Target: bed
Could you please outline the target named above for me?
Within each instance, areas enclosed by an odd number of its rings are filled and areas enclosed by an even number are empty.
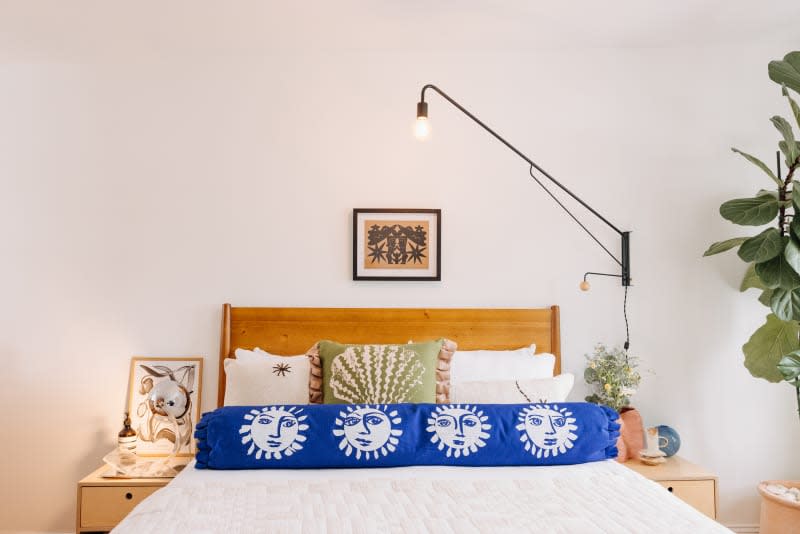
[[[159,532],[300,532],[307,533],[360,532],[527,532],[568,533],[599,532],[730,532],[636,472],[612,460],[565,466],[531,467],[475,467],[425,466],[349,469],[281,469],[228,471],[195,469],[191,463],[174,481],[139,504],[114,531],[121,534]],[[219,406],[225,397],[225,381],[221,362],[238,348],[261,347],[276,355],[301,354],[317,340],[329,338],[355,343],[406,343],[411,335],[416,339],[446,337],[455,340],[461,349],[511,349],[535,343],[538,351],[556,355],[556,373],[560,370],[559,307],[536,309],[358,309],[336,308],[238,308],[225,304],[223,310],[220,361]]]

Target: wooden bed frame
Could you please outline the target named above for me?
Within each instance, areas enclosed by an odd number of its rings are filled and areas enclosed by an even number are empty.
[[[223,405],[225,390],[224,358],[233,358],[236,348],[260,348],[277,355],[303,355],[317,340],[328,339],[349,343],[406,343],[411,339],[419,341],[445,337],[454,340],[462,350],[488,349],[493,350],[510,350],[536,343],[538,352],[547,352],[556,355],[555,374],[561,373],[559,306],[535,309],[355,308],[282,308],[234,307],[224,303],[219,366],[218,407]]]

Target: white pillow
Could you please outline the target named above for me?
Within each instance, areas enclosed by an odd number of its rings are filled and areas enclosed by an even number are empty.
[[[460,403],[477,404],[481,403],[514,404],[530,402],[565,402],[574,384],[574,375],[570,373],[565,373],[552,378],[517,380],[502,380],[463,382],[451,385],[450,392],[450,403]]]
[[[552,378],[555,364],[555,355],[543,353],[535,356],[535,345],[516,350],[500,351],[479,350],[475,351],[456,351],[451,361],[450,378],[450,384],[471,381],[498,380],[514,380],[538,378]]]
[[[260,350],[252,351],[236,349],[236,359],[225,358],[224,363],[226,378],[224,406],[257,406],[269,404],[309,404],[309,385],[310,361],[306,355],[292,356],[275,356]]]
[[[255,361],[259,361],[265,356],[277,356],[269,353],[258,347],[251,350],[239,348],[235,349],[235,355],[237,360],[251,362]]]

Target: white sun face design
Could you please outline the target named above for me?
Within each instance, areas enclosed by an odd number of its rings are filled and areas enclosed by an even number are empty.
[[[565,453],[573,447],[574,441],[578,437],[574,432],[577,428],[576,419],[572,417],[572,413],[566,408],[560,408],[556,405],[535,404],[521,410],[518,416],[520,423],[515,426],[517,430],[523,431],[520,439],[524,444],[525,449],[538,458],[554,456]]]
[[[286,408],[282,406],[267,406],[260,410],[252,409],[243,417],[251,423],[241,426],[239,433],[243,435],[242,440],[243,445],[250,444],[247,455],[255,454],[255,459],[279,460],[284,456],[288,457],[303,448],[302,443],[306,441],[306,437],[300,433],[310,428],[304,422],[308,416],[301,415],[303,409],[295,407]]]
[[[378,405],[374,407],[367,405],[362,407],[356,406],[347,406],[345,410],[339,412],[339,416],[335,421],[334,435],[342,438],[339,444],[339,449],[344,451],[346,455],[351,456],[354,452],[356,459],[364,458],[368,460],[372,458],[376,459],[395,451],[403,430],[392,427],[402,422],[396,410],[386,413],[387,405]]]
[[[486,446],[485,439],[489,438],[488,430],[492,427],[487,422],[489,418],[475,407],[456,405],[450,405],[436,407],[428,419],[428,426],[426,430],[433,433],[431,443],[437,443],[440,451],[446,449],[446,456],[458,458],[477,452],[478,448]]]

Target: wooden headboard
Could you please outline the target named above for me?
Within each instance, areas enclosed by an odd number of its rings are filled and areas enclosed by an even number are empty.
[[[462,350],[490,349],[495,350],[510,350],[536,343],[538,352],[547,352],[556,355],[555,374],[560,373],[560,331],[558,306],[535,309],[353,308],[281,308],[235,307],[224,303],[223,310],[219,371],[218,406],[223,406],[225,390],[224,358],[233,357],[236,348],[260,348],[276,355],[291,355],[304,354],[317,340],[328,339],[349,343],[406,343],[411,339],[418,341],[445,337],[454,340]]]

